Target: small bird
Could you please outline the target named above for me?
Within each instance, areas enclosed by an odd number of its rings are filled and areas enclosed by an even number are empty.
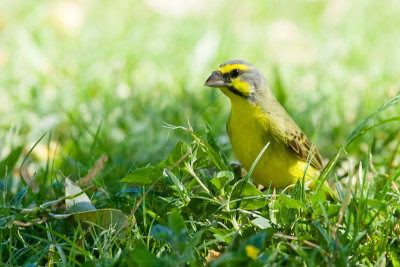
[[[296,183],[298,179],[302,180],[307,168],[305,177],[306,185],[310,188],[314,187],[314,182],[318,177],[323,165],[321,156],[315,147],[276,99],[272,93],[262,73],[250,63],[240,60],[233,60],[222,63],[212,73],[205,83],[206,86],[219,88],[231,100],[231,112],[226,127],[233,150],[241,165],[248,171],[264,147],[269,143],[267,148],[255,167],[251,175],[255,183],[267,187],[283,188]]]

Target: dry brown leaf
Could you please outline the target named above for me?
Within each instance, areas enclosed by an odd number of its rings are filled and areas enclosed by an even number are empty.
[[[206,262],[209,263],[217,259],[221,254],[221,253],[217,251],[210,249],[212,250],[209,250],[207,255],[206,258]]]
[[[39,192],[39,187],[36,181],[35,180],[31,180],[33,179],[33,175],[30,174],[28,169],[28,165],[29,161],[26,162],[26,163],[21,166],[20,170],[20,174],[26,183],[29,184],[30,182],[30,187],[32,191],[32,192],[36,193]]]
[[[31,226],[35,223],[36,224],[41,224],[47,221],[47,218],[45,217],[43,218],[37,218],[31,221],[34,221],[32,222],[28,222],[24,223],[26,222],[16,221],[18,220],[13,221],[13,224],[18,226],[27,227]]]
[[[100,172],[104,169],[104,165],[108,160],[108,159],[107,155],[103,154],[96,162],[93,167],[89,170],[87,175],[79,179],[75,184],[82,186],[89,186],[93,185],[91,182],[91,180],[95,177],[100,174]]]

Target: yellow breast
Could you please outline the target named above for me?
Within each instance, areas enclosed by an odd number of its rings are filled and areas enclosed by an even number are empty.
[[[255,183],[263,185],[265,187],[272,187],[283,188],[291,184],[295,184],[298,179],[302,179],[307,165],[304,161],[298,160],[285,143],[279,132],[279,121],[274,121],[274,118],[264,112],[257,106],[251,104],[241,97],[230,96],[232,105],[231,113],[227,125],[228,133],[234,153],[244,168],[248,171],[258,155],[266,144],[270,142],[269,146],[257,164],[251,176]],[[307,170],[306,181],[317,178],[319,173],[310,165]]]

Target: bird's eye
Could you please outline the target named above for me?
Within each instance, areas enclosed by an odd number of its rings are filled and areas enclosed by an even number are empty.
[[[234,78],[238,77],[240,73],[239,69],[233,69],[230,73],[230,77],[233,78]]]

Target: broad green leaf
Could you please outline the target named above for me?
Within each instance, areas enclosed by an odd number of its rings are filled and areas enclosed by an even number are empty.
[[[119,229],[127,226],[128,217],[121,211],[117,209],[106,208],[108,209],[101,209],[89,211],[84,211],[71,213],[61,214],[48,214],[53,218],[61,220],[67,220],[73,223],[74,226],[78,225],[78,222],[84,229],[89,228],[90,225],[96,225],[104,229],[108,229],[112,228],[115,229]],[[125,235],[125,231],[121,231],[119,235],[120,237]]]
[[[92,211],[81,212],[73,213],[75,221],[80,220],[82,224],[82,222],[89,222],[94,223],[100,226],[105,229],[113,228],[118,229],[126,224],[128,218],[121,210],[108,208],[106,209],[100,209]]]
[[[234,186],[234,189],[232,193],[232,197],[239,197],[239,191],[243,185],[242,196],[259,196],[263,195],[255,186],[255,185],[249,182],[245,182],[244,180],[240,180],[242,181],[238,181]]]
[[[399,251],[394,250],[396,249],[391,248],[389,251],[389,256],[391,261],[393,265],[393,266],[398,267],[400,266],[400,262]]]
[[[230,170],[230,167],[226,166],[221,157],[210,144],[198,135],[192,132],[191,131],[192,136],[204,152],[208,155],[215,165],[219,170],[224,171]]]
[[[327,205],[327,202],[315,202],[312,207],[312,216],[315,217],[324,216],[325,219],[328,220],[328,215],[326,211],[326,206],[325,208],[324,203]]]
[[[234,230],[231,230],[219,228],[210,228],[209,231],[210,231],[215,234],[212,235],[219,241],[217,242],[224,242],[228,244],[232,241]]]
[[[252,223],[261,229],[266,229],[271,227],[271,226],[268,220],[263,217],[258,217],[254,219],[250,222]]]
[[[161,173],[157,176],[158,172],[157,172],[155,167],[153,166],[150,166],[146,167],[138,168],[120,180],[121,182],[128,183],[132,183],[140,185],[149,185],[153,183],[159,177]]]
[[[217,176],[219,178],[223,178],[223,177],[228,179],[228,181],[232,181],[234,178],[234,173],[230,171],[222,171],[218,173]]]
[[[174,234],[172,230],[168,227],[163,225],[157,224],[153,226],[151,230],[151,235],[160,240],[162,240],[166,242],[172,242]]]
[[[128,258],[131,262],[130,265],[132,266],[147,267],[160,267],[165,266],[165,263],[158,259],[154,254],[149,251],[145,245],[142,240],[139,240],[133,250],[128,254]]]
[[[171,213],[169,214],[168,219],[168,223],[169,227],[173,232],[175,235],[179,235],[183,233],[187,232],[187,227],[186,229],[185,223],[181,215],[178,211],[177,209],[173,209]]]
[[[234,174],[230,171],[222,171],[218,173],[216,177],[214,177],[211,179],[211,183],[220,191],[223,193],[224,191],[223,189],[225,185],[234,179]]]
[[[187,153],[190,151],[191,147],[190,145],[182,141],[179,141],[171,152],[168,157],[168,163],[170,166],[174,165],[178,161]],[[178,166],[184,166],[184,162],[180,162]]]
[[[190,200],[189,196],[185,187],[182,183],[182,181],[170,171],[169,170],[165,170],[164,175],[167,180],[169,180],[170,184],[171,184],[175,185],[170,187],[175,190],[179,193],[179,194],[182,200],[186,203],[188,203]]]
[[[311,199],[312,201],[312,205],[314,205],[319,202],[323,203],[326,202],[326,193],[322,190],[320,190],[316,192],[315,191]]]
[[[242,180],[237,182],[234,186],[230,199],[232,207],[236,207],[237,202],[231,202],[234,200],[240,201],[240,208],[248,210],[252,210],[264,207],[266,206],[268,202],[263,195],[252,183]]]
[[[203,232],[204,232],[203,230],[199,230],[197,231],[193,234],[190,244],[193,247],[197,246],[202,240]]]
[[[278,196],[279,201],[281,201],[282,205],[287,207],[290,208],[306,210],[306,205],[303,203],[299,201],[286,196],[282,194]]]
[[[329,207],[328,205],[327,213],[328,217],[330,217],[334,215],[337,215],[339,212],[341,208],[341,206],[335,205],[330,205]]]
[[[371,199],[368,199],[364,200],[368,206],[376,206],[388,204],[389,203],[385,200]],[[358,198],[357,200],[359,200]]]
[[[214,177],[211,179],[211,183],[219,190],[217,191],[222,191],[223,188],[226,183],[227,183],[228,179],[227,177],[223,177],[217,178],[219,177]]]
[[[193,169],[203,169],[213,167],[213,162],[211,158],[209,156],[200,146],[196,145],[196,147],[189,156],[188,155],[189,161],[184,162],[186,163],[186,166],[189,162]],[[194,144],[191,145],[194,146]]]

